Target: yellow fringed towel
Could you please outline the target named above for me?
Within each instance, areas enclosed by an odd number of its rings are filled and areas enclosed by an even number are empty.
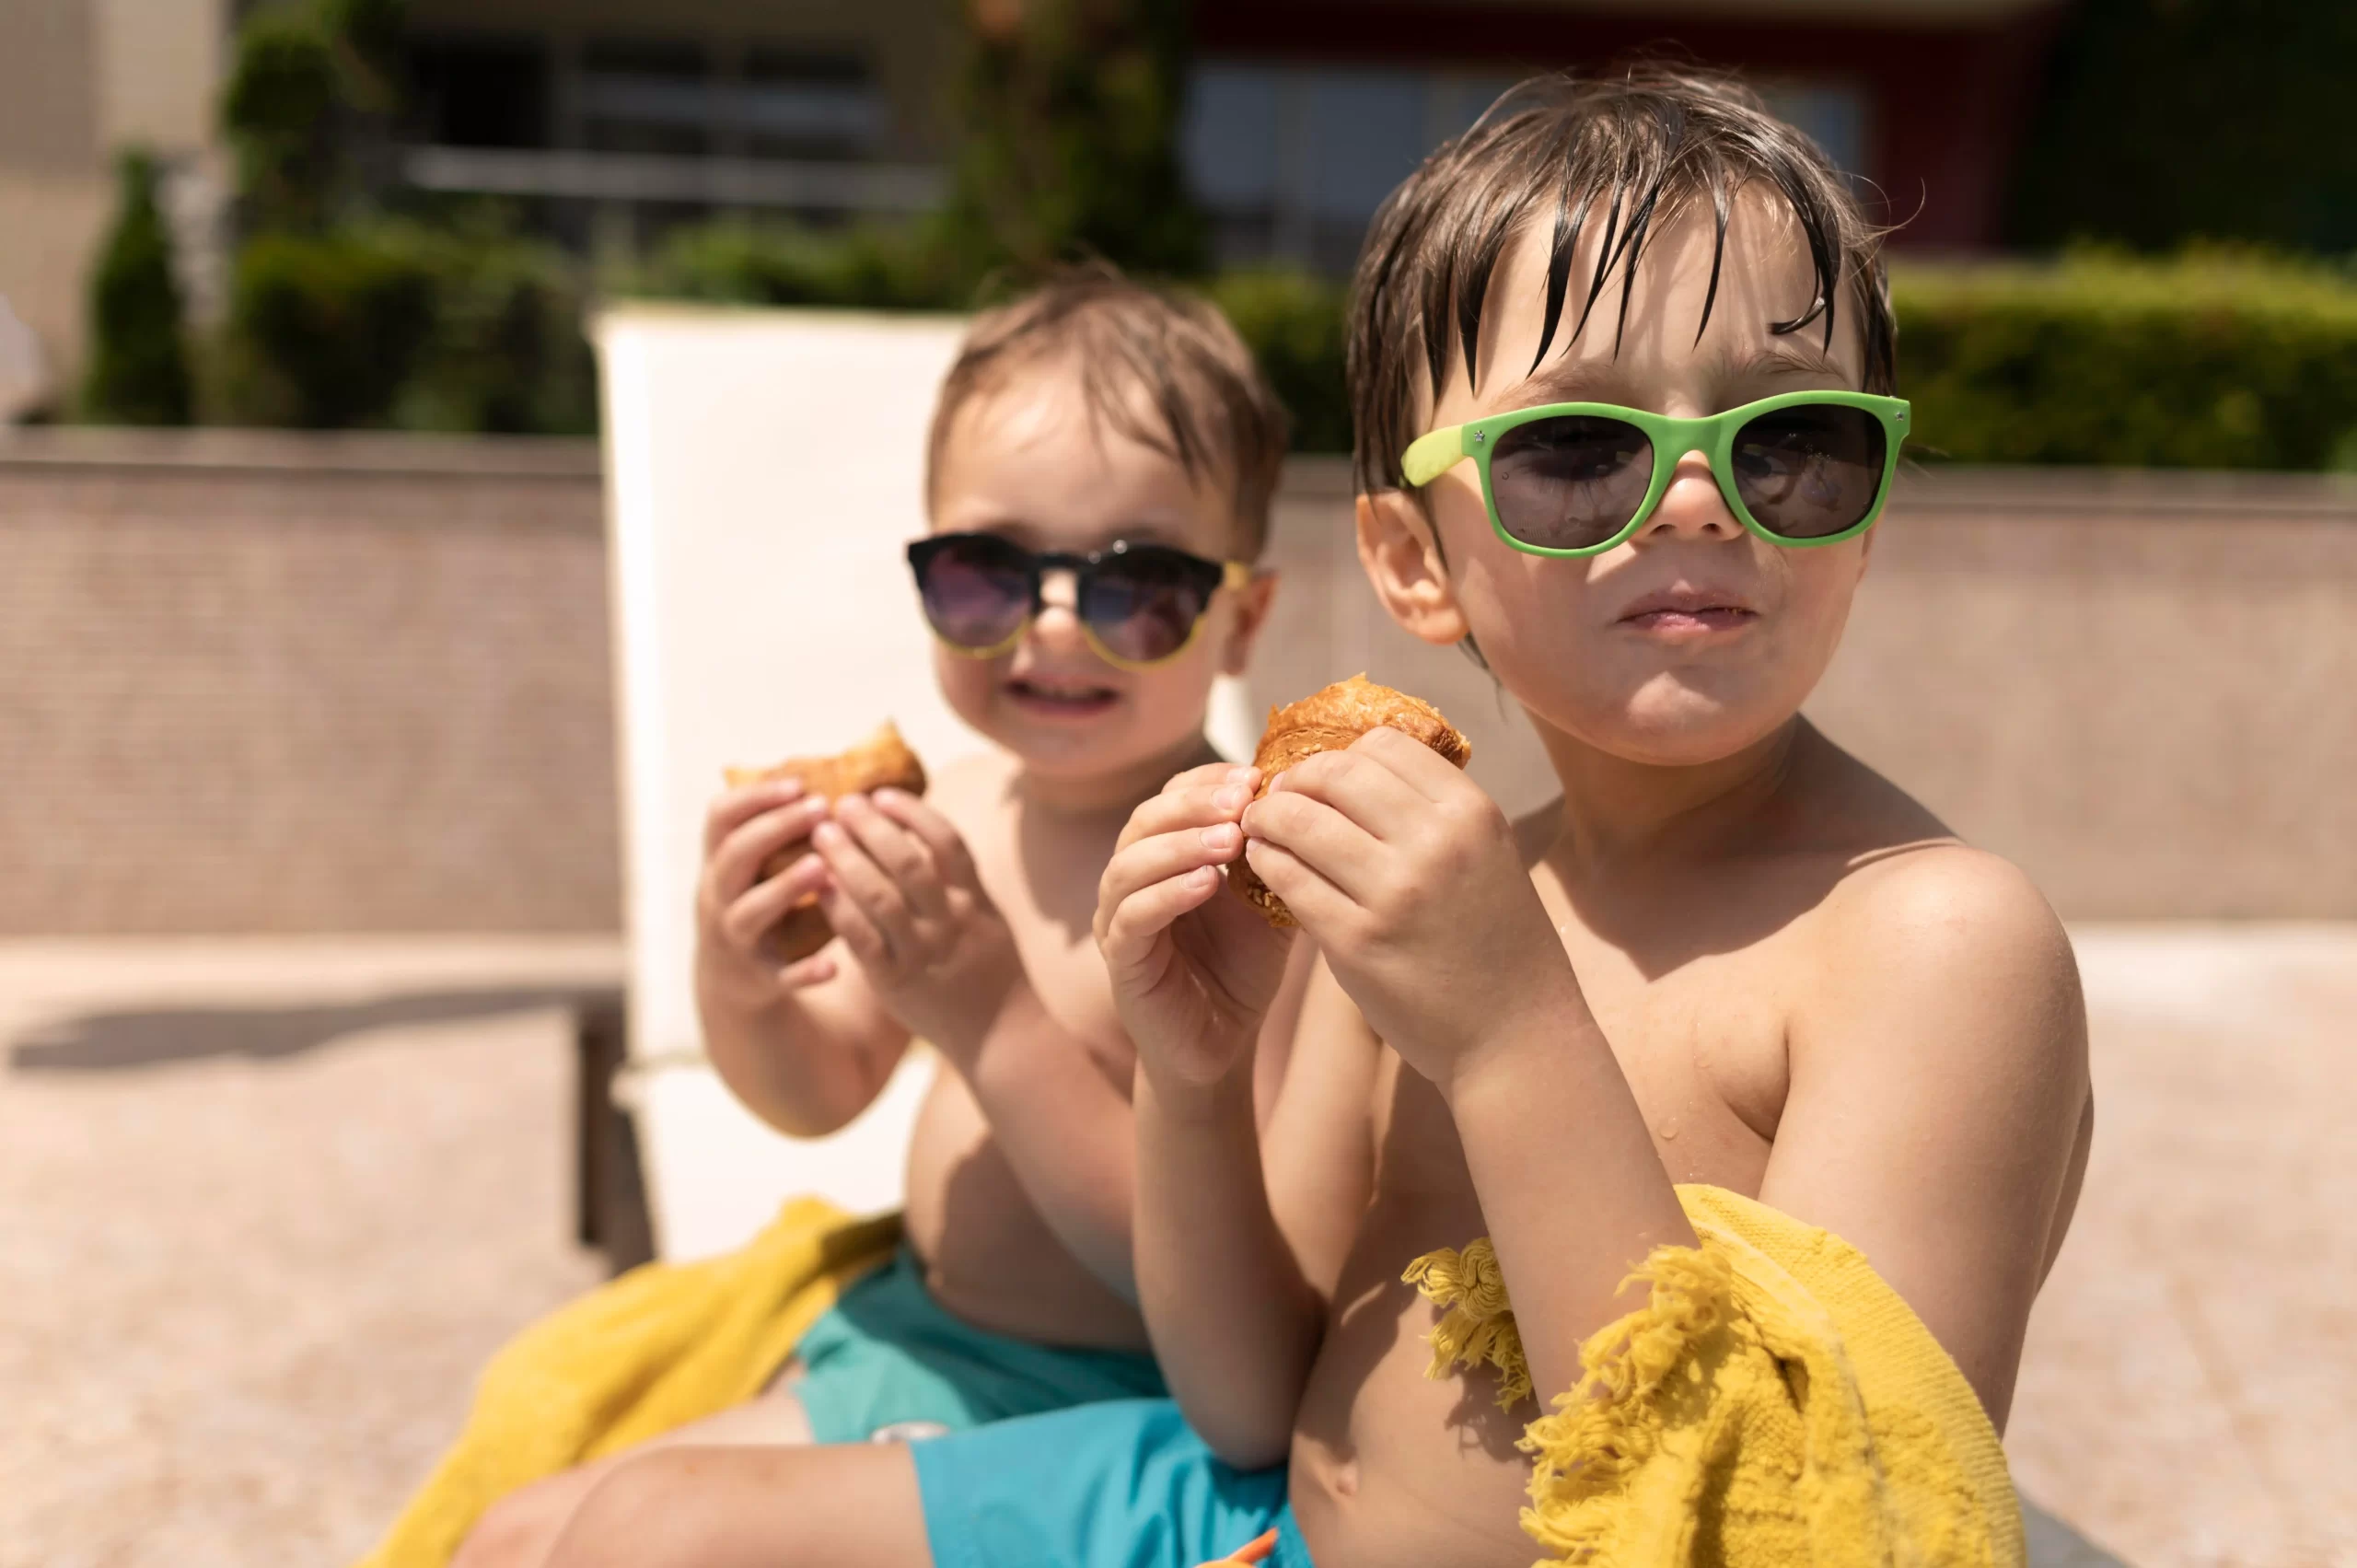
[[[490,1504],[528,1483],[611,1454],[745,1401],[757,1394],[850,1282],[890,1258],[900,1236],[898,1215],[854,1222],[821,1200],[792,1201],[756,1239],[739,1251],[685,1265],[647,1263],[534,1323],[501,1350],[483,1370],[466,1428],[363,1568],[442,1568]]]
[[[1522,1446],[1536,1460],[1522,1527],[1558,1562],[1608,1568],[2024,1568],[2020,1510],[1999,1440],[1961,1370],[1860,1253],[1836,1237],[1722,1188],[1682,1185],[1678,1191],[1701,1248],[1658,1248],[1631,1278],[1652,1288],[1649,1301],[1583,1344],[1583,1384],[1528,1426]],[[1417,1259],[1404,1276],[1445,1311],[1431,1337],[1435,1377],[1456,1365],[1497,1367],[1504,1406],[1527,1395],[1531,1383],[1502,1276],[1488,1239]]]

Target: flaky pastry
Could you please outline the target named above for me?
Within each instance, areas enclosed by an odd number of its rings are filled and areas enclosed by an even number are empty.
[[[1290,704],[1273,708],[1253,760],[1262,775],[1258,793],[1264,795],[1278,773],[1320,752],[1346,749],[1374,727],[1393,727],[1418,740],[1460,769],[1470,760],[1470,743],[1434,706],[1419,699],[1370,681],[1362,674],[1329,686]],[[1231,890],[1262,913],[1273,926],[1291,927],[1298,924],[1289,910],[1240,857],[1231,867],[1228,880]]]
[[[831,757],[790,759],[767,768],[727,768],[724,775],[732,789],[780,778],[798,778],[810,795],[829,799],[890,787],[921,796],[928,784],[923,764],[888,720],[868,738],[842,753]],[[817,952],[831,938],[832,929],[812,894],[795,903],[769,937],[770,947],[783,961],[793,962]],[[814,851],[807,837],[773,854],[761,867],[761,879],[772,878]]]

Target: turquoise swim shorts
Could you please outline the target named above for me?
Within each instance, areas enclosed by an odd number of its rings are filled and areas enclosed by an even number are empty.
[[[1100,1403],[1012,1421],[911,1445],[934,1568],[1193,1568],[1230,1555],[1272,1528],[1278,1537],[1267,1568],[1313,1568],[1290,1509],[1285,1469],[1236,1471],[1213,1457],[1167,1398]]]
[[[801,1373],[787,1385],[806,1411],[817,1442],[836,1443],[928,1436],[1095,1401],[1160,1396],[1166,1388],[1154,1358],[1144,1353],[1054,1347],[992,1333],[952,1317],[926,1291],[918,1261],[905,1248],[888,1264],[854,1283],[795,1348]]]

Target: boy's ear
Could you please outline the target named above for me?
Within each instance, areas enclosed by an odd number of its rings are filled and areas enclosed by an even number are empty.
[[[1278,584],[1278,575],[1273,569],[1258,569],[1250,580],[1236,594],[1236,612],[1218,657],[1218,670],[1223,675],[1238,676],[1245,674],[1258,637],[1266,623]]]
[[[1396,621],[1422,641],[1444,645],[1461,642],[1470,630],[1451,586],[1430,526],[1409,492],[1388,491],[1356,497],[1356,526],[1359,557],[1375,592]]]

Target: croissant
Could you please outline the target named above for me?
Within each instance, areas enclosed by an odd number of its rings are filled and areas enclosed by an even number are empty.
[[[731,789],[788,776],[800,779],[808,794],[829,799],[890,787],[921,796],[928,786],[924,768],[888,720],[865,740],[835,757],[789,759],[768,768],[727,768],[724,775]],[[813,893],[793,906],[768,939],[772,949],[786,963],[815,954],[832,937],[832,931]],[[760,878],[769,880],[813,851],[807,837],[775,853],[761,866]]]
[[[1273,708],[1253,761],[1263,775],[1258,792],[1264,795],[1276,774],[1319,752],[1347,748],[1373,727],[1393,727],[1417,739],[1460,769],[1470,758],[1469,742],[1434,706],[1416,698],[1370,681],[1362,674],[1329,686],[1290,704]],[[1277,927],[1298,925],[1289,910],[1243,859],[1231,865],[1228,887]]]

